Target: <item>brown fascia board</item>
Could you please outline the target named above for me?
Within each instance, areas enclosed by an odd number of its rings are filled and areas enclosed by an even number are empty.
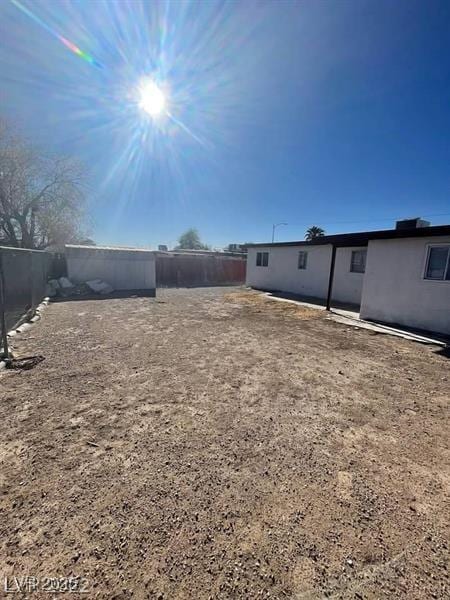
[[[365,246],[372,240],[430,237],[450,235],[450,225],[439,225],[419,228],[400,230],[395,229],[330,235],[316,238],[312,241],[302,241],[283,242],[247,244],[247,248],[256,247],[278,247],[301,246],[334,245],[338,247],[350,247]]]

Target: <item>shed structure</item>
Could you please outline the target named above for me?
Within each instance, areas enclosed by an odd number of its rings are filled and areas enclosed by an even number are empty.
[[[67,275],[72,282],[77,284],[96,279],[100,279],[111,285],[117,291],[130,291],[138,292],[142,295],[154,296],[156,286],[155,263],[155,252],[144,249],[100,246],[66,245],[65,249],[67,265]]]

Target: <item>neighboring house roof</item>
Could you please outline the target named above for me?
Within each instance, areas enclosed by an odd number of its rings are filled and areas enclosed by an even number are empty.
[[[325,245],[330,244],[341,247],[349,247],[366,246],[370,240],[429,237],[450,235],[450,225],[439,225],[437,226],[431,226],[407,229],[396,229],[329,235],[318,237],[311,241],[304,241],[306,240],[287,242],[261,243],[247,244],[248,247],[273,247],[296,246],[308,246]]]
[[[182,249],[178,250],[162,251],[157,251],[159,255],[182,256],[192,256],[215,257],[226,257],[245,258],[247,254],[243,253],[222,251],[209,251],[201,250]]]

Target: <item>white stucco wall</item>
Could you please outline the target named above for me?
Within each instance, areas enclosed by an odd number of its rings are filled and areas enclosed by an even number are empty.
[[[68,275],[69,279],[75,283],[80,283],[95,279],[101,279],[113,286],[114,290],[152,290],[156,288],[155,264],[155,254],[149,251],[131,250],[111,250],[72,248],[66,245],[66,254]]]
[[[246,282],[249,286],[262,289],[285,291],[301,295],[325,298],[328,286],[329,267],[331,258],[331,245],[326,245],[305,247],[297,246],[249,248],[247,260],[247,273]],[[269,252],[269,267],[256,267],[256,252],[265,252]],[[298,269],[298,254],[300,250],[308,250],[308,257],[307,268],[304,270]]]
[[[363,250],[367,250],[367,247],[350,247],[348,248],[338,248],[336,252],[336,256],[332,299],[339,302],[359,305],[361,301],[363,283],[365,274],[363,273],[350,272],[352,251]]]
[[[332,249],[331,245],[319,245],[317,246],[294,246],[249,248],[247,262],[247,273],[246,284],[252,287],[270,290],[276,290],[324,299],[327,295]],[[335,272],[332,296],[334,301],[346,303],[359,304],[361,297],[364,274],[350,272],[351,251],[365,248],[338,248],[336,252]],[[269,252],[269,267],[256,267],[256,252]],[[308,256],[306,269],[298,269],[298,251],[306,251]]]
[[[424,275],[428,244],[450,243],[450,235],[445,237],[409,238],[394,240],[376,240],[369,242],[366,270],[364,281],[360,317],[389,323],[393,323],[446,334],[450,334],[450,281],[433,281],[424,279]]]

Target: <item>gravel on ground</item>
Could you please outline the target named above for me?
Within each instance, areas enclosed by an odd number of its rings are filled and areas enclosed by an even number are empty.
[[[424,599],[448,597],[448,503],[449,480],[448,411],[450,391],[450,361],[438,348],[347,326],[328,320],[324,311],[269,300],[257,292],[241,288],[159,289],[156,299],[138,298],[69,301],[51,304],[38,324],[12,341],[17,356],[43,355],[46,359],[30,369],[0,372],[0,549],[2,577],[82,577],[88,594],[69,594],[81,598],[229,599],[288,598]],[[49,597],[42,590],[30,598]]]

